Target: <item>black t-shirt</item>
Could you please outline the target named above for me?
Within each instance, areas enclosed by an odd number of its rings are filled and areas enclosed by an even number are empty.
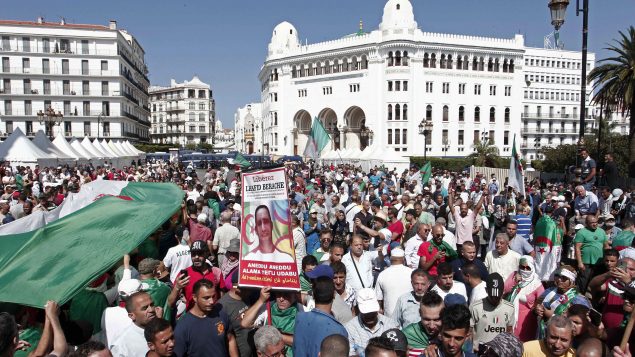
[[[242,300],[237,300],[233,298],[228,294],[225,294],[217,303],[222,307],[222,311],[228,315],[230,319],[232,328],[235,332],[237,344],[239,349],[240,356],[252,356],[252,351],[248,337],[250,330],[242,328],[240,324],[244,315],[244,312],[248,310],[249,306]]]
[[[192,356],[207,356],[222,357],[229,356],[227,339],[229,333],[233,333],[229,316],[223,311],[221,311],[221,306],[217,304],[212,311],[206,317],[200,318],[195,316],[190,313],[186,313],[177,323],[174,333],[175,337],[175,345],[174,352],[177,357]]]

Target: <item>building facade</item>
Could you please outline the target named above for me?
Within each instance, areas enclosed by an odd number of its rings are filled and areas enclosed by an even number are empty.
[[[78,137],[126,139],[136,142],[149,142],[149,119],[148,74],[143,47],[131,34],[117,27],[116,21],[110,21],[108,26],[97,25],[69,24],[63,20],[59,22],[47,22],[41,17],[36,22],[5,20],[0,20],[0,136],[8,136],[18,127],[30,137],[39,130],[45,130],[54,136],[60,132],[68,138]],[[43,115],[48,109],[64,116],[52,119],[54,126]]]
[[[236,149],[241,152],[249,154],[269,154],[270,143],[263,140],[265,131],[271,132],[274,127],[265,125],[262,114],[262,103],[250,103],[237,110],[234,117],[234,130]]]
[[[498,147],[501,156],[510,156],[514,137],[526,158],[532,159],[542,145],[576,142],[574,113],[579,109],[581,52],[526,47],[522,35],[506,38],[494,38],[424,32],[419,30],[410,0],[388,0],[385,5],[380,28],[367,33],[362,30],[333,41],[301,45],[296,27],[285,21],[274,28],[267,56],[259,74],[261,89],[260,118],[253,116],[265,125],[260,131],[241,121],[251,119],[244,111],[249,107],[254,111],[254,103],[238,110],[235,117],[237,148],[248,153],[250,142],[255,152],[284,155],[303,154],[313,117],[319,118],[331,136],[330,149],[364,148],[375,143],[400,156],[422,156],[427,145],[427,155],[442,157],[462,157],[472,153],[476,142],[486,140]],[[426,139],[418,129],[423,122],[432,122],[432,128]],[[588,53],[589,71],[593,68],[594,54]],[[589,109],[589,120],[593,119],[593,110]]]
[[[200,144],[204,143],[214,145],[215,125],[216,121],[215,112],[215,103],[210,85],[203,82],[195,75],[192,80],[179,83],[172,79],[169,87],[154,86],[150,88],[151,112],[151,137],[153,143],[177,144],[183,146],[190,144]]]
[[[219,120],[217,120],[215,125],[214,146],[216,150],[223,151],[232,151],[236,149],[235,136],[234,129],[227,128],[223,128],[222,122]]]

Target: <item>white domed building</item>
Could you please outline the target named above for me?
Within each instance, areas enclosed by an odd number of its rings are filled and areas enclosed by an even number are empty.
[[[523,36],[517,34],[507,38],[496,38],[425,32],[421,30],[415,20],[412,3],[408,0],[388,0],[384,6],[382,20],[377,29],[368,33],[363,31],[361,23],[358,33],[330,41],[302,45],[297,28],[285,20],[274,28],[265,61],[260,71],[261,101],[258,105],[258,121],[264,123],[259,131],[245,124],[244,120],[254,120],[245,107],[238,110],[235,118],[237,150],[257,152],[282,155],[303,154],[313,118],[318,117],[331,136],[330,149],[362,150],[371,145],[385,148],[388,155],[424,156],[424,135],[420,134],[420,125],[428,122],[427,155],[460,157],[470,155],[476,141],[487,139],[497,145],[502,156],[510,156],[514,136],[530,159],[538,149],[537,144],[552,145],[575,142],[577,138],[575,114],[579,105],[580,52],[525,47]],[[590,72],[595,54],[589,53]]]

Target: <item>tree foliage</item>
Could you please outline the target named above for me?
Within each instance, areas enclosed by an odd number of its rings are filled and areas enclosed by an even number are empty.
[[[595,82],[594,87],[595,93],[595,101],[602,100],[606,101],[608,104],[613,105],[620,111],[626,115],[630,115],[629,145],[628,158],[628,172],[630,177],[635,177],[635,121],[633,117],[635,112],[635,27],[631,26],[626,32],[619,32],[620,38],[616,40],[614,44],[610,45],[606,49],[614,55],[599,61],[600,65],[592,70],[589,74],[588,79],[589,82]]]
[[[475,166],[496,167],[500,164],[500,159],[498,147],[492,144],[488,139],[484,141],[477,141],[473,146],[474,150],[475,151],[471,154],[467,157],[473,160]]]

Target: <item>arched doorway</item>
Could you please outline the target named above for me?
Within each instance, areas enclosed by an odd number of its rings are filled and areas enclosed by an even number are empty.
[[[294,155],[301,155],[305,149],[309,134],[310,134],[312,120],[310,114],[305,110],[300,110],[295,114],[293,123],[294,123],[293,151]]]
[[[253,154],[254,150],[254,146],[252,141],[248,141],[250,142],[247,142],[247,154]]]
[[[334,150],[340,149],[341,142],[340,134],[337,123],[337,116],[333,109],[329,108],[325,108],[319,113],[318,117],[321,122],[328,133],[331,137],[331,149]]]
[[[347,129],[345,135],[345,142],[344,146],[348,148],[358,148],[363,151],[370,143],[370,130],[365,126],[366,120],[364,111],[359,106],[352,106],[346,110],[344,116]]]

